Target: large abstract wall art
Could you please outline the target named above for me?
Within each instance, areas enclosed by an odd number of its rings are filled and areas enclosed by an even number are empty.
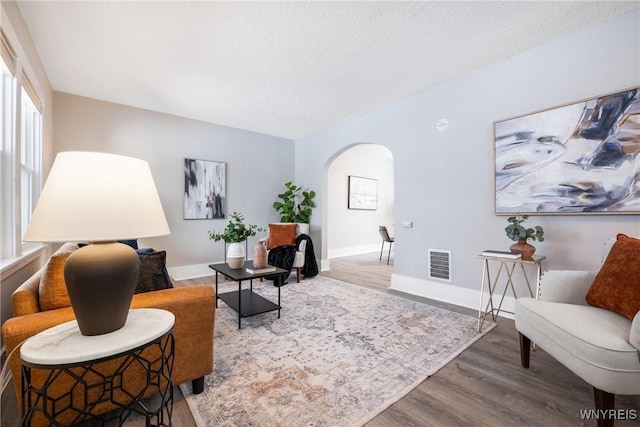
[[[495,214],[510,214],[518,212],[525,214],[640,214],[640,86],[628,90],[578,102],[563,106],[494,123],[495,175]]]
[[[226,163],[219,162],[189,159],[185,159],[184,164],[185,183],[184,188],[184,198],[183,219],[221,219],[225,218],[226,206]]]

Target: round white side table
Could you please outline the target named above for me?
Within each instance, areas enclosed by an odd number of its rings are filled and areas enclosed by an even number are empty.
[[[75,320],[52,327],[26,340],[20,350],[22,369],[22,425],[29,426],[34,417],[43,417],[53,425],[74,424],[88,419],[119,420],[120,424],[134,412],[146,416],[146,425],[171,426],[173,395],[172,373],[174,356],[174,340],[172,332],[175,318],[171,312],[158,309],[131,309],[124,327],[111,333],[93,336],[82,335]],[[126,380],[130,369],[144,370],[147,384],[132,384]],[[141,400],[156,392],[159,396],[151,405]],[[104,414],[96,414],[105,405],[114,409]],[[68,393],[60,390],[60,383],[69,384]]]

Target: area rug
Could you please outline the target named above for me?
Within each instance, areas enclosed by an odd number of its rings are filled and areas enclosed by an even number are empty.
[[[406,394],[482,336],[476,332],[477,320],[471,317],[325,277],[318,276],[298,283],[291,283],[281,288],[282,307],[281,318],[274,311],[242,320],[242,330],[238,329],[237,313],[220,301],[216,314],[214,346],[214,373],[205,377],[204,393],[192,395],[190,382],[181,386],[198,426],[357,426],[362,425]],[[277,300],[277,289],[269,282],[256,282],[253,290],[269,299]],[[220,292],[237,289],[237,285],[226,284],[227,288],[220,287]],[[483,333],[488,332],[493,325],[488,325]]]

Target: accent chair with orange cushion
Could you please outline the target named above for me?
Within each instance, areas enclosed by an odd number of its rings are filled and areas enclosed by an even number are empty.
[[[291,246],[295,245],[298,225],[295,223],[271,223],[268,227],[268,232],[267,249],[269,250],[284,245]]]
[[[604,261],[599,271],[547,271],[541,277],[538,298],[517,298],[515,306],[515,324],[520,336],[521,364],[528,369],[532,341],[593,387],[596,409],[605,411],[615,409],[615,394],[630,395],[640,395],[640,239],[620,234],[606,243],[603,255]],[[598,426],[613,426],[614,419],[598,419]]]
[[[303,223],[270,223],[268,226],[268,233],[267,248],[270,249],[283,245],[287,245],[292,246],[296,244],[296,238],[301,234],[309,234],[309,224]],[[299,284],[302,271],[305,264],[306,246],[306,241],[302,240],[296,252],[293,264],[293,268],[295,268],[297,281]]]
[[[213,287],[209,285],[178,287],[149,291],[149,281],[160,282],[155,276],[162,275],[162,269],[152,265],[150,274],[141,274],[138,283],[142,289],[133,298],[130,308],[157,308],[171,311],[175,317],[173,332],[175,343],[173,375],[174,386],[191,380],[194,393],[203,392],[204,376],[213,371],[213,340],[215,305],[215,293]],[[44,330],[75,318],[66,290],[63,273],[65,260],[79,245],[67,243],[52,255],[43,268],[21,285],[12,295],[13,316],[3,324],[2,329],[7,354],[11,354],[26,339]],[[146,382],[146,371],[139,366],[132,365],[124,372],[122,379],[128,390],[135,389]],[[21,365],[18,349],[9,360],[19,408],[21,408]],[[68,378],[60,377],[47,389],[51,394],[61,395],[68,391],[71,383]],[[95,369],[113,372],[120,359],[94,364]],[[116,408],[106,403],[95,407],[93,414],[104,413]],[[50,425],[41,417],[34,417],[31,426]],[[60,420],[61,425],[68,425],[70,413],[62,413]],[[83,399],[75,392],[73,400]],[[163,260],[162,253],[156,253]],[[142,262],[148,264],[148,257]],[[34,382],[40,379],[33,377]]]

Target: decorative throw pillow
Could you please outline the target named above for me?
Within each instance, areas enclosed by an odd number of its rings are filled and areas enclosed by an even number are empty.
[[[633,319],[640,310],[640,239],[629,237],[623,234],[618,234],[617,239],[587,293],[586,300],[589,305],[600,307],[617,313],[629,319]]]
[[[297,224],[293,223],[289,224],[269,224],[269,229],[268,250],[276,247],[285,245],[290,246],[294,246],[296,237]]]
[[[135,293],[141,293],[164,289],[173,288],[166,266],[166,251],[157,251],[159,252],[147,253],[138,253],[141,262],[137,285],[136,286]]]
[[[129,240],[118,240],[118,243],[121,243],[129,246],[136,250],[138,250],[138,244],[137,239],[131,239]]]
[[[40,309],[44,311],[71,306],[64,277],[64,265],[67,259],[79,246],[74,243],[66,243],[50,257],[43,268],[39,286],[39,299]]]

